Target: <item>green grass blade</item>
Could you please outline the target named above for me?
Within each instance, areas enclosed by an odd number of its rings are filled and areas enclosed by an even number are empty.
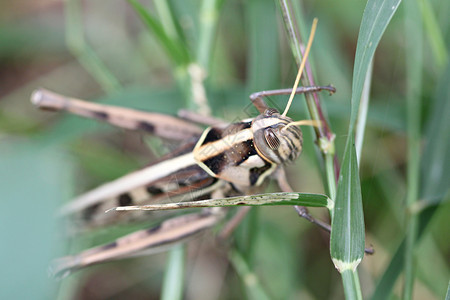
[[[447,289],[447,293],[446,294],[445,299],[448,300],[450,299],[450,281],[449,281]]]
[[[387,299],[391,293],[395,283],[402,271],[404,267],[404,263],[405,245],[406,242],[404,238],[403,240],[393,256],[388,266],[379,280],[377,284],[374,292],[371,298],[373,300],[378,300]],[[430,206],[423,210],[419,216],[418,230],[417,237],[417,241],[419,244],[421,238],[428,227],[433,217],[435,216],[439,206]]]
[[[434,55],[432,55],[435,61],[438,68],[441,69],[445,67],[448,62],[448,52],[450,49],[446,45],[444,36],[439,26],[437,17],[433,11],[431,1],[420,0],[422,1],[417,1],[420,7],[425,28],[431,49]]]
[[[407,154],[408,158],[407,169],[407,190],[405,211],[407,215],[406,232],[407,230],[405,254],[405,277],[403,289],[403,299],[412,299],[416,265],[414,261],[418,221],[418,217],[416,213],[412,212],[410,208],[418,201],[419,190],[421,126],[421,114],[422,72],[423,52],[422,48],[423,42],[423,35],[422,24],[418,4],[416,1],[408,1],[404,6],[405,10],[406,64],[407,94],[406,101],[407,111],[407,128],[408,146]]]
[[[66,43],[68,48],[71,52],[78,60],[82,66],[86,69],[105,91],[109,93],[116,92],[121,89],[121,85],[118,79],[113,75],[86,41],[82,28],[81,11],[79,0],[69,0],[65,2],[65,12],[66,24],[65,28],[66,32]]]
[[[450,131],[450,105],[450,84],[450,64],[449,62],[438,86],[433,107],[428,118],[429,122],[426,126],[426,140],[425,149],[422,158],[422,172],[421,193],[420,197],[429,203],[437,203],[442,200],[449,189],[448,182],[448,178],[450,178],[450,140],[447,135]]]
[[[218,20],[220,15],[220,11],[222,8],[224,0],[203,0],[200,13],[200,26],[199,39],[197,47],[197,51],[196,55],[197,63],[206,70],[208,71],[210,66],[211,57],[213,45],[216,35]]]
[[[338,184],[335,206],[333,214],[330,250],[332,259],[336,267],[341,273],[348,270],[353,272],[353,276],[343,275],[344,288],[348,297],[354,296],[361,297],[361,293],[357,275],[356,269],[364,255],[364,246],[365,242],[361,190],[359,179],[359,172],[354,141],[354,129],[365,82],[376,48],[388,24],[400,3],[400,0],[369,0],[365,8],[358,38],[353,75],[351,105],[351,115],[345,152]]]
[[[245,253],[244,258],[249,264],[250,268],[256,272],[263,285],[264,289],[271,295],[275,294],[275,299],[303,299],[295,292],[299,290],[307,289],[303,284],[303,280],[299,272],[307,276],[311,273],[305,270],[300,262],[302,254],[300,249],[292,247],[292,243],[297,243],[289,233],[284,230],[284,225],[280,224],[275,220],[271,221],[266,219],[265,212],[258,210],[262,213],[261,221],[257,225],[260,227],[256,238],[251,245],[252,252],[250,256]],[[289,229],[295,229],[299,228],[295,221]],[[274,267],[278,271],[275,277],[273,273]],[[301,244],[308,242],[302,240]],[[239,253],[244,254],[241,249]]]
[[[371,298],[373,300],[379,300],[388,299],[395,284],[398,277],[403,269],[404,261],[404,254],[405,244],[404,240],[398,248],[385,271],[379,281]]]
[[[448,132],[450,132],[450,119],[446,116],[450,116],[450,87],[447,82],[450,82],[450,64],[447,64],[447,68],[442,76],[438,86],[434,102],[434,106],[427,117],[426,132],[425,148],[422,156],[421,165],[421,179],[420,198],[425,200],[416,203],[419,207],[412,207],[412,210],[420,210],[417,240],[418,243],[421,237],[433,218],[438,208],[437,204],[445,199],[446,193],[448,193],[448,179],[450,176],[450,157],[448,154],[450,151],[450,141],[448,138]],[[383,274],[379,280],[372,297],[373,300],[386,299],[391,293],[394,284],[403,269],[404,256],[405,246],[403,242],[397,250]]]
[[[343,282],[344,291],[346,299],[360,299],[362,300],[362,295],[360,287],[358,275],[356,271],[353,271],[349,269],[347,269],[341,273]]]
[[[330,247],[331,256],[335,266],[341,273],[347,269],[354,271],[364,256],[364,245],[365,241],[363,211],[362,210],[362,199],[359,178],[359,173],[354,143],[351,137],[350,142],[347,146],[339,179],[334,211],[334,216],[332,220],[332,227]]]
[[[160,204],[154,204],[139,206],[131,206],[117,207],[109,210],[125,211],[138,210],[147,210],[151,211],[158,210],[167,210],[200,207],[219,207],[242,206],[263,206],[286,205],[296,205],[312,207],[328,207],[332,206],[332,202],[326,195],[303,193],[288,193],[282,192],[280,193],[271,193],[255,195],[231,197],[227,198],[180,202]]]
[[[187,65],[191,60],[189,52],[186,46],[180,40],[171,38],[168,34],[164,29],[160,22],[155,18],[147,11],[145,7],[135,0],[128,0],[138,14],[141,19],[146,26],[149,31],[154,33],[154,35],[159,41],[161,45],[165,50],[168,55],[176,65],[180,66],[183,65]]]
[[[263,300],[269,300],[270,298],[265,291],[262,286],[257,276],[250,269],[248,264],[243,257],[237,250],[229,251],[229,257],[230,261],[237,273],[241,279],[247,292],[248,299]]]
[[[448,255],[446,253],[442,253],[439,248],[439,243],[435,239],[434,234],[428,234],[423,237],[420,243],[417,243],[416,257],[421,259],[416,259],[417,279],[424,285],[439,299],[444,299],[447,290],[446,286],[450,277],[450,270],[447,263],[448,259]],[[450,202],[445,205],[441,205],[436,219],[442,219],[442,216],[448,216],[450,209]],[[435,231],[436,226],[432,226],[432,230]],[[422,259],[425,257],[429,257],[434,259]],[[445,239],[446,235],[441,237]],[[434,221],[433,224],[437,224]],[[445,228],[443,232],[445,233]]]
[[[355,144],[358,161],[358,166],[360,161],[362,150],[366,125],[368,110],[369,109],[370,91],[372,78],[373,66],[373,60],[367,73],[364,84],[362,97],[361,98],[361,104],[359,109],[357,122],[356,126],[355,137]]]
[[[354,127],[358,113],[359,104],[362,94],[365,79],[376,48],[386,28],[397,9],[401,1],[402,0],[369,0],[365,8],[358,38],[353,75],[351,105],[351,114],[349,132],[353,132]]]
[[[164,277],[163,285],[161,295],[161,300],[172,300],[183,299],[184,278],[185,269],[184,271],[185,263],[184,252],[185,246],[180,244],[172,248],[169,253],[168,262],[166,266],[166,271]]]
[[[365,237],[361,190],[359,179],[359,171],[355,147],[352,136],[347,145],[338,183],[334,212],[333,211],[330,251],[332,260],[335,266],[342,276],[344,289],[347,299],[362,299],[360,286],[358,276],[356,269],[364,256]]]
[[[407,226],[407,234],[405,242],[405,252],[404,257],[405,261],[404,268],[404,276],[405,278],[403,286],[403,293],[402,298],[406,300],[412,299],[413,293],[413,289],[415,278],[416,269],[416,265],[414,261],[415,253],[415,248],[417,236],[417,232],[418,222],[417,216],[410,216]]]
[[[174,13],[174,9],[171,1],[161,0],[154,0],[154,4],[160,18],[162,27],[169,37],[175,40],[179,40],[185,42],[185,37],[178,20]]]

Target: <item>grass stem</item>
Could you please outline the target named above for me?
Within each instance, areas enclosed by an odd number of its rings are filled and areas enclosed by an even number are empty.
[[[96,53],[90,46],[85,39],[82,27],[81,10],[79,0],[67,0],[65,3],[65,18],[66,24],[65,28],[66,40],[66,44],[71,53],[77,58],[80,63],[91,75],[106,92],[109,93],[117,92],[121,87],[119,80],[112,74]]]
[[[405,5],[405,29],[406,45],[405,49],[406,65],[406,79],[407,93],[406,97],[407,121],[407,142],[408,146],[407,155],[408,159],[407,170],[407,188],[405,212],[407,217],[406,220],[406,238],[404,274],[403,299],[412,299],[415,274],[415,249],[417,234],[418,215],[410,210],[418,200],[419,196],[420,175],[420,142],[421,120],[421,91],[422,75],[421,71],[422,67],[422,59],[423,55],[422,51],[423,33],[420,10],[417,1],[408,1]]]
[[[180,244],[172,248],[169,253],[168,261],[166,265],[166,270],[164,276],[161,297],[162,300],[172,300],[183,299],[184,280],[184,276],[185,270],[184,271],[185,262],[184,253],[185,246]]]

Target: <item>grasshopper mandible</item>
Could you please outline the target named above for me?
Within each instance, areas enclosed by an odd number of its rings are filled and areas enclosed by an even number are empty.
[[[96,188],[78,197],[61,209],[60,215],[78,214],[88,227],[104,226],[138,216],[128,213],[103,213],[117,206],[138,206],[165,200],[176,202],[252,194],[268,177],[276,178],[282,191],[291,191],[284,174],[283,165],[294,161],[302,151],[302,134],[297,122],[286,116],[289,104],[283,114],[272,108],[268,107],[263,98],[268,96],[291,94],[291,99],[294,94],[316,92],[324,90],[334,93],[335,89],[331,86],[297,87],[298,80],[293,89],[284,89],[267,91],[251,94],[250,99],[261,115],[230,124],[213,118],[200,116],[194,113],[184,113],[184,119],[157,113],[144,112],[135,110],[92,103],[70,98],[42,89],[35,91],[32,96],[32,102],[41,109],[60,110],[109,123],[116,126],[133,130],[141,130],[159,137],[180,142],[180,146],[175,150],[151,165]],[[224,209],[205,209],[199,213],[193,213],[173,218],[162,222],[158,227],[136,232],[121,238],[112,243],[86,250],[76,255],[64,257],[55,261],[52,272],[59,276],[64,276],[74,270],[98,263],[154,252],[154,248],[165,247],[188,238],[214,225],[224,217]],[[317,223],[304,209],[297,207],[301,215]],[[196,124],[210,126],[204,130]],[[305,61],[310,47],[309,42],[305,56]],[[303,67],[301,67],[297,79],[301,74]]]

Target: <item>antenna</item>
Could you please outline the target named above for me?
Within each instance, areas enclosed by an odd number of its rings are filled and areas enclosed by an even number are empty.
[[[282,116],[286,116],[287,113],[291,105],[301,77],[304,68],[306,63],[315,33],[317,27],[318,19],[314,18],[311,30],[310,35],[304,54],[303,59],[300,66],[290,97],[287,105],[284,112],[283,112]]]
[[[291,122],[286,125],[286,126],[282,128],[282,131],[287,129],[288,127],[296,125],[299,126],[304,126],[302,125],[309,126],[318,127],[322,126],[322,122],[318,120],[301,120],[299,121]]]

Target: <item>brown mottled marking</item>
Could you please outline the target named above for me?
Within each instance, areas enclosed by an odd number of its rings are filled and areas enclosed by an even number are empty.
[[[33,93],[31,101],[41,109],[57,111],[58,110],[64,110],[74,114],[107,122],[113,125],[124,128],[134,130],[144,130],[160,137],[175,140],[186,140],[187,138],[200,135],[203,131],[203,129],[189,122],[170,116],[162,114],[141,111],[125,108],[83,101],[78,99],[66,97],[44,89],[39,89]]]
[[[142,121],[140,122],[139,122],[137,127],[140,129],[149,133],[154,133],[155,131],[155,126],[148,122]]]
[[[121,195],[120,195],[118,200],[119,206],[129,206],[133,204],[133,201],[131,197],[128,193],[126,193]]]
[[[164,191],[161,189],[153,186],[149,186],[146,188],[146,192],[147,191],[149,195],[153,196],[162,194]]]
[[[107,113],[100,111],[93,111],[94,117],[94,118],[104,121],[108,120],[109,117]]]

